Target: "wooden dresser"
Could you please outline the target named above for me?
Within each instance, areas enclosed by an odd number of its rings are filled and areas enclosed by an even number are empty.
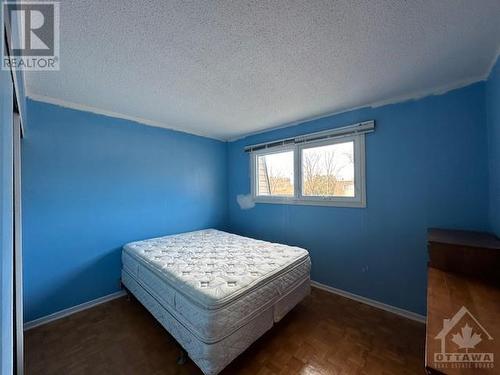
[[[429,264],[428,273],[426,351],[426,370],[428,374],[500,374],[500,240],[491,234],[475,232],[435,229],[430,229],[428,235]]]

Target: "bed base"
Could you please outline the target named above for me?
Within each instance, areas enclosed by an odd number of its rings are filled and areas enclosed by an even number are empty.
[[[309,277],[299,282],[288,292],[272,305],[255,316],[243,326],[225,338],[215,343],[205,343],[198,338],[180,322],[153,296],[132,276],[126,271],[122,269],[122,282],[126,288],[157,320],[178,342],[187,355],[181,354],[178,359],[179,364],[185,363],[187,356],[200,368],[205,375],[216,375],[266,332],[300,301],[310,293],[310,281]]]

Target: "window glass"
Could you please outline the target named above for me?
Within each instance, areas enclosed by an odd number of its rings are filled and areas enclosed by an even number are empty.
[[[355,197],[355,183],[354,178],[355,174],[354,163],[354,142],[349,142],[332,144],[323,146],[306,148],[302,149],[302,195],[307,196],[330,197]]]
[[[257,195],[262,196],[294,196],[294,150],[288,151],[257,156],[256,170],[257,178]]]

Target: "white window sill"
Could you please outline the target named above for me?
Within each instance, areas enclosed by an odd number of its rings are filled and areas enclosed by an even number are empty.
[[[308,205],[315,206],[338,207],[365,208],[366,208],[366,201],[338,200],[327,200],[301,199],[281,197],[267,198],[257,197],[253,199],[256,204],[271,204],[294,205]]]

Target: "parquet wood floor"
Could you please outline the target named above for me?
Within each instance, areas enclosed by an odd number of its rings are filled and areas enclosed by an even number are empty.
[[[424,352],[425,330],[424,325],[318,289],[313,288],[312,293],[280,322],[223,371],[223,375],[236,374],[248,375],[299,374],[317,375],[324,374],[356,374],[385,375],[424,374]],[[176,364],[176,358],[179,352],[176,342],[135,299],[121,298],[25,332],[25,374],[150,374],[198,375],[202,372],[191,361],[181,366]]]

